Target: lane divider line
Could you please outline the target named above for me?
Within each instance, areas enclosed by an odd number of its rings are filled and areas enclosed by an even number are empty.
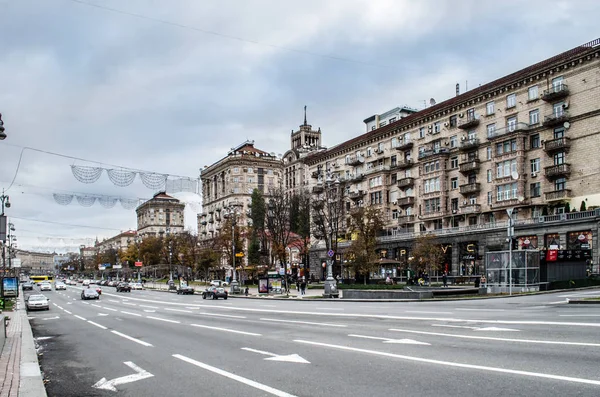
[[[89,323],[100,328],[105,330],[108,329],[108,328],[104,326],[89,320],[88,319],[88,323]]]
[[[235,330],[225,328],[209,326],[197,324],[191,324],[191,326],[192,326],[209,329],[218,330],[226,332],[228,332],[240,334],[252,336],[262,336],[262,334],[248,332]]]
[[[153,345],[151,344],[138,339],[119,332],[114,330],[111,331],[111,332],[117,335],[132,341],[140,344],[147,347],[153,347]]]
[[[78,315],[75,315],[73,316],[84,321],[87,321],[87,319],[83,317]]]
[[[135,316],[142,317],[142,315],[140,314],[130,312],[122,311],[121,312],[121,313]]]
[[[146,316],[146,318],[161,321],[172,323],[180,324],[180,321],[167,319],[156,317],[150,316]]]

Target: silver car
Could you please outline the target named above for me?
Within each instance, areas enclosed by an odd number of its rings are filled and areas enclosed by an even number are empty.
[[[61,282],[56,282],[55,285],[55,290],[66,290],[66,284]]]
[[[49,282],[43,282],[41,283],[40,284],[40,291],[50,291],[52,290],[51,285]]]
[[[31,295],[27,298],[26,303],[26,308],[28,311],[33,310],[49,310],[49,300],[46,296],[39,294],[35,294],[37,295]]]

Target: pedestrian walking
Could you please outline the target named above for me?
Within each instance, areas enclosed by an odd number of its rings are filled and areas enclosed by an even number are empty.
[[[303,281],[302,282],[300,285],[300,289],[301,295],[305,295],[306,287],[306,283],[307,282]]]
[[[447,273],[445,272],[444,271],[442,279],[443,281],[443,287],[446,288],[448,287],[447,282]]]

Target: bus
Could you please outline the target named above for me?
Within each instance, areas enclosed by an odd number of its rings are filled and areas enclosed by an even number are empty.
[[[37,283],[44,281],[49,281],[50,283],[53,279],[53,276],[45,275],[31,275],[29,278],[32,282]]]

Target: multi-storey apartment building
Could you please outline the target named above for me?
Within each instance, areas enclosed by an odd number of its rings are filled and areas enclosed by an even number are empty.
[[[96,253],[103,253],[109,250],[126,250],[130,244],[135,243],[135,240],[138,234],[135,230],[130,230],[120,233],[117,235],[96,243],[94,247],[82,247],[80,250],[80,255],[85,259],[90,259],[94,257]]]
[[[146,236],[154,236],[158,237],[162,234],[177,234],[183,232],[185,227],[185,223],[184,214],[185,204],[179,200],[163,192],[158,192],[153,198],[143,203],[136,208],[137,220],[137,232],[142,238]]]
[[[376,114],[369,117],[364,120],[366,127],[366,132],[372,131],[378,128],[383,127],[388,124],[395,122],[402,118],[406,117],[419,111],[405,106],[403,107],[396,107],[381,114]]]
[[[16,250],[15,254],[16,259],[20,259],[21,265],[20,271],[26,273],[33,275],[39,275],[54,274],[55,272],[54,257],[57,253],[43,253],[21,250]]]
[[[344,183],[348,206],[368,205],[382,209],[386,222],[387,236],[380,239],[382,254],[405,262],[415,237],[431,232],[441,238],[447,254],[446,268],[454,274],[475,272],[483,262],[483,253],[506,248],[507,209],[514,209],[515,231],[520,248],[547,248],[551,246],[566,250],[577,250],[578,259],[597,260],[598,225],[595,210],[566,214],[570,210],[600,206],[600,159],[595,153],[600,137],[600,40],[595,40],[506,76],[383,126],[370,130],[366,119],[368,132],[305,160],[311,175],[317,177],[323,169],[333,172]],[[318,245],[312,260],[318,264],[326,255]]]
[[[254,147],[254,141],[247,141],[229,151],[226,157],[211,165],[201,170],[201,175],[203,199],[203,211],[197,216],[198,224],[198,233],[200,241],[205,242],[217,236],[225,224],[225,212],[230,211],[235,212],[237,226],[248,226],[248,211],[250,207],[252,194],[255,188],[267,196],[270,190],[280,186],[282,174],[282,162],[276,155],[268,153]],[[240,261],[246,261],[246,258],[239,258]],[[229,264],[223,263],[226,268]]]

